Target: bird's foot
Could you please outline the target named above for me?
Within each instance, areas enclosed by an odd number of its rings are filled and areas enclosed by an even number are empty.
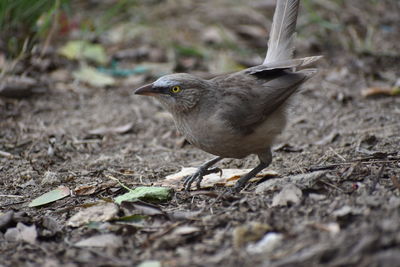
[[[216,167],[214,168],[210,168],[208,169],[204,167],[200,167],[195,173],[184,178],[184,184],[183,184],[185,191],[189,191],[191,187],[192,183],[196,181],[196,188],[199,189],[200,189],[200,185],[203,178],[206,175],[214,173],[220,173],[220,175],[222,175],[222,171],[221,169]]]

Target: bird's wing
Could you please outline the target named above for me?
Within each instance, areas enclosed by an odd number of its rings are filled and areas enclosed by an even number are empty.
[[[265,64],[252,67],[244,70],[243,73],[248,74],[257,75],[255,74],[260,73],[268,71],[275,69],[293,69],[306,66],[311,64],[322,58],[322,56],[311,56],[309,57],[302,58],[296,59],[290,59],[281,61],[277,61]]]
[[[263,122],[281,106],[282,106],[291,95],[296,92],[300,85],[315,74],[316,69],[305,69],[297,72],[293,72],[283,69],[275,69],[262,72],[262,79],[258,78],[253,75],[233,75],[220,81],[216,80],[219,84],[217,88],[221,88],[222,100],[219,104],[220,105],[219,114],[224,121],[234,129],[243,134],[248,134],[254,131],[255,128]]]
[[[299,6],[299,0],[277,0],[277,2],[274,14],[273,21],[270,33],[268,45],[268,50],[263,64],[287,60],[292,58],[294,49],[293,42],[295,35],[295,31],[298,12]]]

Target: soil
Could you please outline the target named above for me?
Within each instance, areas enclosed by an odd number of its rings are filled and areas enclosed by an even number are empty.
[[[400,31],[399,4],[396,0],[364,4],[362,0],[334,9],[330,5],[316,7],[322,18],[346,27],[336,31],[317,23],[307,23],[307,9],[301,9],[296,55],[303,56],[322,54],[325,58],[318,63],[319,74],[304,85],[302,92],[295,97],[290,113],[290,123],[274,149],[274,159],[269,168],[279,173],[280,178],[289,178],[324,171],[316,184],[301,187],[301,199],[282,206],[273,205],[273,200],[282,188],[255,193],[261,182],[249,184],[241,193],[221,195],[228,188],[219,186],[186,192],[176,189],[170,201],[154,204],[163,213],[145,215],[138,223],[114,221],[71,227],[66,222],[77,212],[100,202],[107,202],[127,191],[109,177],[115,178],[132,189],[141,185],[151,186],[184,167],[196,167],[212,156],[186,143],[175,129],[172,119],[154,99],[132,95],[133,89],[155,78],[145,74],[127,84],[127,78],[121,78],[118,85],[105,88],[96,88],[75,81],[70,74],[80,65],[66,60],[49,51],[44,58],[35,53],[19,64],[46,89],[39,94],[18,98],[0,97],[0,266],[131,266],[149,260],[159,261],[164,266],[400,266],[400,100],[399,96],[362,94],[367,88],[385,89],[400,86]],[[85,186],[96,189],[91,193],[67,197],[37,208],[27,207],[31,200],[61,185],[74,189]],[[188,72],[197,73],[207,71],[212,58],[179,58],[173,63]],[[113,234],[121,243],[100,247],[77,246],[76,242],[100,234]],[[35,226],[36,238],[31,242],[24,240],[11,240],[6,232],[21,223],[27,226]],[[250,49],[250,56],[241,56],[238,60],[249,61],[263,57],[262,48],[258,41],[241,35],[238,46]],[[347,30],[353,27],[363,38],[370,27],[376,30],[370,49],[358,49],[357,42]],[[254,155],[241,160],[226,159],[217,166],[224,168],[253,168],[258,162]],[[277,233],[281,238],[273,247],[259,253],[251,249],[265,234]],[[240,0],[225,15],[228,19],[236,7],[243,7],[267,18],[271,17],[271,7],[263,9]],[[172,9],[157,7],[165,13],[152,12],[149,17],[163,14],[162,18],[184,26],[187,17],[170,14]],[[209,16],[202,16],[204,9],[219,10],[209,3],[191,11],[202,20],[213,23],[211,10]],[[130,215],[126,209],[119,207],[115,218]],[[32,64],[34,58],[51,62],[41,69],[42,63]],[[145,39],[140,40],[142,46],[153,47],[154,43]],[[168,47],[158,44],[156,51],[168,51]],[[177,12],[190,10],[190,3]],[[118,131],[118,126],[128,125],[124,131]],[[104,127],[97,134],[90,131]]]

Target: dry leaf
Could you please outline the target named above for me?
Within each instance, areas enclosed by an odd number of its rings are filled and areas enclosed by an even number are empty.
[[[67,225],[73,227],[77,227],[81,226],[90,222],[104,222],[109,220],[115,218],[118,212],[118,206],[112,203],[100,203],[100,204],[81,210],[73,216],[67,221]]]
[[[233,244],[235,248],[240,248],[249,243],[252,242],[259,240],[263,237],[266,232],[271,230],[271,226],[267,224],[256,222],[250,222],[243,225],[241,225],[237,227],[233,230]]]
[[[162,211],[160,207],[157,206],[140,200],[130,202],[128,201],[123,201],[121,204],[121,208],[126,209],[131,214],[137,214],[153,216],[154,215],[164,215],[166,216],[165,212]]]
[[[108,182],[99,184],[89,185],[85,185],[77,186],[73,191],[75,195],[79,196],[90,195],[95,193],[113,186],[117,184],[117,182],[115,181],[110,181]]]
[[[89,131],[89,134],[96,135],[116,134],[123,134],[128,132],[132,129],[133,125],[133,123],[128,123],[126,124],[121,126],[113,127],[100,127]]]
[[[76,243],[75,242],[75,246],[80,247],[119,247],[123,245],[122,238],[113,234],[101,234],[103,235],[99,235],[84,239]]]
[[[212,187],[216,185],[221,186],[233,186],[238,179],[243,175],[251,171],[251,169],[222,169],[222,174],[220,177],[219,173],[215,173],[204,176],[201,184],[202,188],[208,188]],[[188,168],[184,167],[180,172],[173,174],[167,176],[163,181],[159,182],[159,185],[171,187],[177,189],[182,188],[183,180],[186,176],[190,175],[196,172],[197,168],[190,167]],[[264,176],[278,176],[277,172],[270,170],[266,170],[261,172],[255,177],[250,180],[250,182],[260,181]]]
[[[386,96],[392,96],[399,95],[400,93],[400,88],[396,87],[388,88],[376,87],[373,87],[369,88],[363,89],[361,93],[363,97]]]
[[[182,226],[175,228],[172,233],[172,234],[179,235],[186,235],[195,233],[200,231],[200,228],[193,226]]]
[[[104,87],[114,85],[116,82],[114,78],[107,74],[103,73],[92,67],[84,65],[79,69],[78,70],[73,72],[73,77],[78,80],[80,81],[88,84],[95,87]]]
[[[256,254],[267,253],[271,252],[282,243],[283,239],[283,234],[272,232],[265,234],[263,238],[254,244],[250,243],[247,247],[246,249],[248,253],[252,254]]]

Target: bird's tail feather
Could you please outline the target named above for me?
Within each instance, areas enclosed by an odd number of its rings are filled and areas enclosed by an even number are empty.
[[[268,50],[263,64],[270,63],[277,61],[282,61],[292,59],[294,50],[293,42],[295,35],[296,24],[299,6],[299,0],[277,0],[270,36],[268,44]]]

